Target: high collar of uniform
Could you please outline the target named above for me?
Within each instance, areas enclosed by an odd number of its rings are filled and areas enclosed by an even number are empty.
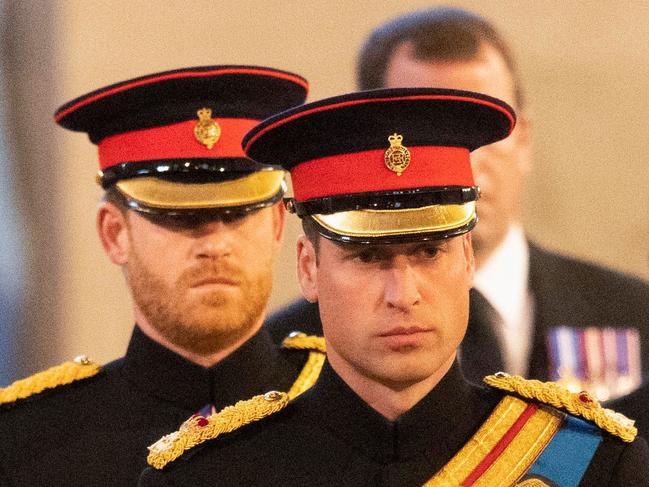
[[[476,427],[470,422],[464,422],[464,418],[477,416],[471,409],[482,403],[474,398],[476,391],[465,382],[456,363],[433,390],[411,409],[394,422],[390,422],[364,402],[355,392],[350,389],[327,362],[317,383],[305,399],[311,402],[306,414],[314,414],[320,423],[333,434],[360,450],[379,463],[400,462],[424,454],[437,469],[450,458],[449,452],[456,452]],[[484,415],[490,409],[485,408]]]
[[[282,356],[279,350],[273,343],[268,332],[263,329],[223,360],[210,368],[202,367],[187,360],[154,341],[146,335],[136,325],[125,358],[125,373],[134,386],[154,395],[191,411],[196,411],[208,404],[214,405],[218,410],[239,400],[266,392],[271,388],[281,389],[295,374],[291,366]]]

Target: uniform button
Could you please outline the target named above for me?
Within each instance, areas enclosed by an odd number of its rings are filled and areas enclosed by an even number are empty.
[[[263,396],[266,401],[271,402],[277,401],[281,399],[283,394],[277,391],[270,391],[266,393]]]
[[[74,362],[81,365],[89,365],[91,362],[89,358],[85,355],[79,355],[73,359]]]

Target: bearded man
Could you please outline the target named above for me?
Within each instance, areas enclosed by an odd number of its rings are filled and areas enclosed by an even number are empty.
[[[243,156],[241,137],[260,120],[276,112],[303,103],[309,86],[301,76],[269,68],[234,66],[208,66],[153,74],[102,88],[61,106],[54,119],[65,128],[86,133],[99,149],[99,181],[106,192],[97,214],[97,231],[109,260],[122,268],[133,299],[135,327],[125,356],[101,368],[83,357],[18,382],[0,391],[0,486],[133,485],[146,463],[147,445],[194,414],[205,416],[230,404],[271,389],[300,391],[304,353],[291,350],[274,346],[267,332],[260,330],[271,288],[273,262],[280,245],[284,226],[284,208],[279,204],[284,192],[284,171],[275,167],[258,164]]]

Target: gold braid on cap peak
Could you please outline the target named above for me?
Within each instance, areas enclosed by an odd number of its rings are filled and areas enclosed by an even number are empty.
[[[592,422],[602,429],[626,442],[632,442],[637,435],[637,429],[634,425],[634,421],[621,414],[609,409],[604,408],[592,395],[585,391],[579,392],[571,392],[561,385],[554,382],[544,382],[526,379],[500,372],[494,375],[486,376],[483,380],[486,384],[495,388],[511,392],[525,398],[541,402],[583,418]]]
[[[68,384],[94,376],[102,369],[91,361],[85,356],[80,356],[72,360],[48,369],[21,380],[15,382],[9,386],[0,390],[0,405],[12,403],[20,399],[24,399],[48,389],[52,389],[62,385]]]
[[[308,336],[304,333],[294,332],[283,341],[282,347],[291,350],[309,350],[309,356],[299,375],[293,384],[288,393],[273,391],[237,403],[207,417],[195,415],[184,422],[178,430],[165,436],[149,447],[148,462],[153,468],[161,469],[178,458],[186,451],[202,443],[216,438],[222,434],[231,432],[251,423],[256,422],[285,408],[290,401],[312,387],[319,375],[325,360],[325,342],[323,337],[313,336]]]

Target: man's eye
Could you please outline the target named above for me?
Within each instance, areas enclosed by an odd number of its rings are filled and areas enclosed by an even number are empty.
[[[378,260],[379,256],[375,251],[368,250],[364,250],[360,252],[356,255],[357,259],[364,263],[369,263],[374,262]]]
[[[436,257],[441,251],[440,247],[434,246],[427,246],[423,248],[422,247],[421,251],[424,256],[430,258]]]

